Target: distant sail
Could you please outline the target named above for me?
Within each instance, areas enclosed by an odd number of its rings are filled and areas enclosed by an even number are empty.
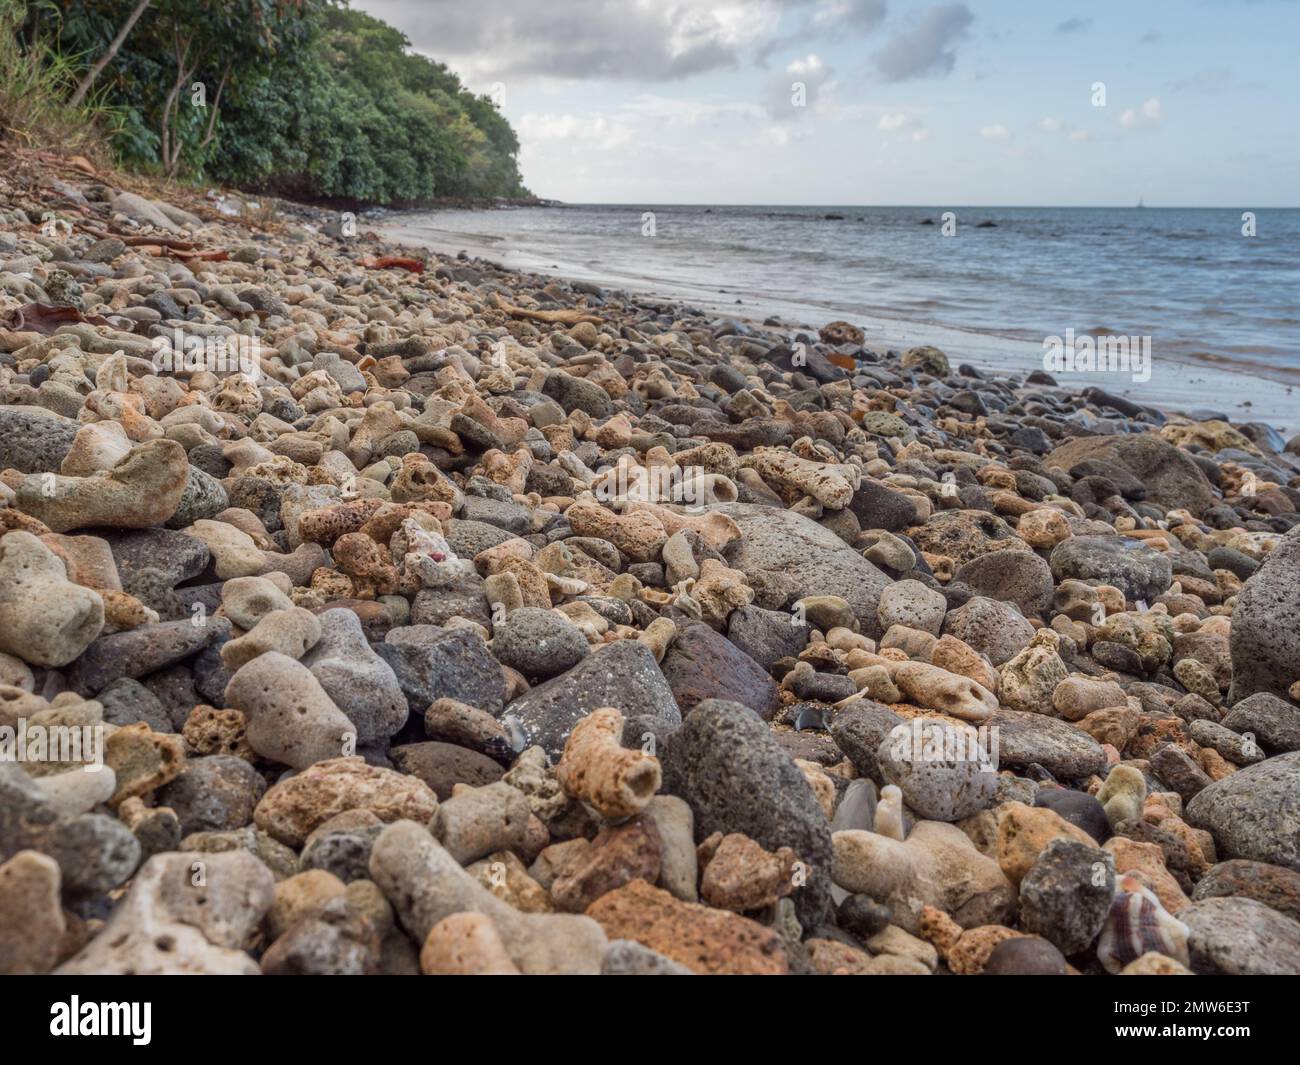
[[[1145,204],[1144,203],[1144,197],[1140,196],[1137,206],[1138,209],[1144,208]]]

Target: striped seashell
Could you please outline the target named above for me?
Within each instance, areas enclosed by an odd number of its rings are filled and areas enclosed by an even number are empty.
[[[1098,957],[1106,971],[1113,974],[1117,973],[1128,963],[1151,951],[1176,960],[1185,965],[1189,964],[1188,942],[1189,928],[1166,911],[1154,894],[1133,876],[1125,875],[1117,879],[1115,893],[1101,933],[1097,948]]]

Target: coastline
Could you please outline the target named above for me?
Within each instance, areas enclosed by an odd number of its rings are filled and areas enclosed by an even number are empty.
[[[37,200],[0,179],[0,323],[0,654],[7,728],[98,727],[112,758],[84,778],[61,743],[0,767],[0,784],[18,807],[9,840],[46,898],[47,918],[3,929],[31,971],[67,974],[617,974],[1300,972],[1300,930],[1268,885],[1299,876],[1300,811],[1276,798],[1300,790],[1300,456],[1256,426],[1159,418],[1114,396],[963,368],[932,346],[878,356],[850,322],[793,351],[776,328],[743,329],[686,308],[592,296],[592,287],[431,255],[371,235],[337,238],[296,223],[263,228],[78,181],[85,206],[66,230],[33,223]],[[187,882],[203,851],[213,912],[242,914],[239,937],[212,940],[159,884]],[[65,890],[105,917],[70,937],[59,903]],[[212,356],[248,339],[260,350],[256,379]],[[313,881],[328,888],[291,923],[276,902]]]
[[[509,240],[442,229],[428,223],[436,214],[427,211],[389,212],[382,221],[369,222],[367,227],[394,243],[422,247],[450,259],[462,252],[515,273],[545,275],[561,281],[578,281],[627,291],[629,295],[652,302],[685,303],[718,316],[757,326],[773,316],[780,318],[784,332],[815,331],[831,321],[847,319],[865,330],[868,347],[881,352],[929,344],[944,350],[955,364],[965,362],[985,371],[1025,374],[1044,367],[1042,343],[995,333],[862,313],[806,297],[782,298],[726,288],[725,295],[671,279],[623,274],[571,261],[547,261],[509,246]],[[1217,356],[1161,356],[1158,352],[1153,360],[1153,379],[1138,390],[1129,375],[1103,372],[1072,372],[1060,378],[1063,388],[1096,387],[1168,414],[1219,413],[1235,421],[1262,421],[1288,437],[1300,428],[1300,370]]]

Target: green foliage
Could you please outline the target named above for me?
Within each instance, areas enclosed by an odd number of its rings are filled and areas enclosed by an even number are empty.
[[[95,153],[105,133],[119,123],[120,117],[95,98],[75,108],[65,103],[77,82],[80,64],[58,51],[42,32],[40,14],[51,14],[51,3],[24,3],[20,0],[0,0],[0,140],[14,140],[24,146],[57,147],[70,151]]]
[[[95,93],[118,113],[113,145],[122,162],[133,167],[310,199],[383,204],[415,203],[442,196],[481,197],[526,195],[515,163],[519,145],[512,129],[487,98],[470,94],[445,66],[410,51],[406,37],[391,26],[333,0],[154,0],[96,82]],[[138,0],[44,0],[45,22],[63,54],[79,56],[78,74],[105,51]],[[194,102],[193,84],[202,83],[203,107]]]

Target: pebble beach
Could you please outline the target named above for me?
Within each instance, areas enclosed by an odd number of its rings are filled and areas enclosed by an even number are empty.
[[[0,173],[0,974],[701,975],[1244,975],[1300,973],[1300,445],[1261,421],[1201,420],[1042,371],[963,364],[935,345],[892,348],[854,322],[758,321],[391,242],[330,212],[297,207],[236,216],[218,199],[128,189],[75,165]]]

